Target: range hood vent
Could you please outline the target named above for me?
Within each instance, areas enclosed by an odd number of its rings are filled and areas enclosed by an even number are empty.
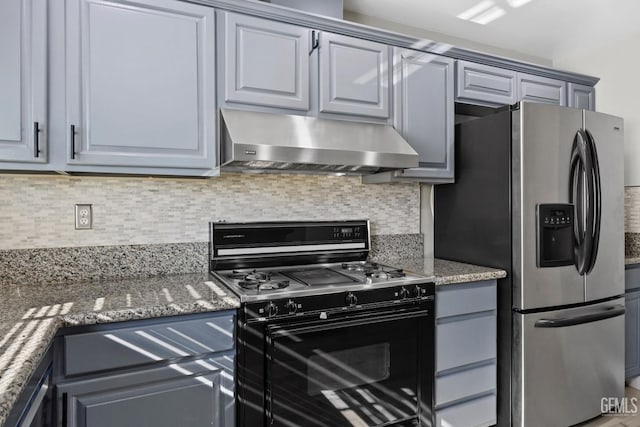
[[[221,109],[221,156],[223,171],[249,171],[310,173],[315,174],[338,173],[361,175],[401,169],[418,167],[418,155],[394,128],[387,125],[325,119],[292,115],[276,114],[225,109]]]

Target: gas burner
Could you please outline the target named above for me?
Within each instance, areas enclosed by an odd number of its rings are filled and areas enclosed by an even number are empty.
[[[367,275],[379,270],[380,266],[375,262],[355,263],[342,263],[342,269],[350,271],[361,272]]]
[[[394,269],[388,270],[380,269],[380,270],[372,272],[366,276],[381,279],[389,279],[396,278],[405,277],[406,275],[402,269]]]
[[[254,289],[258,291],[265,290],[273,290],[282,289],[288,287],[290,282],[287,280],[275,280],[271,279],[272,273],[268,272],[263,272],[254,270],[250,272],[241,272],[233,270],[229,277],[239,280],[238,285],[245,289]]]
[[[405,277],[406,275],[402,269],[385,269],[385,267],[373,262],[365,262],[363,263],[342,263],[342,269],[349,271],[359,272],[364,274],[365,276],[380,279],[387,279]]]

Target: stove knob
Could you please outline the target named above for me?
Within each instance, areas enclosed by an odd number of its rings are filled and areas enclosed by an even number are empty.
[[[289,312],[287,313],[292,314],[296,313],[297,309],[297,305],[294,300],[290,299],[289,299],[287,303],[285,303],[284,308]]]
[[[357,303],[357,297],[353,293],[349,292],[346,297],[346,304],[349,306],[355,306]]]
[[[402,287],[399,293],[401,299],[406,299],[410,297],[410,292],[404,287]]]
[[[416,298],[417,298],[421,297],[422,291],[421,289],[417,284],[413,290],[413,297]]]
[[[269,317],[271,317],[275,316],[278,312],[278,307],[272,302],[271,302],[267,305],[266,310],[266,311]]]

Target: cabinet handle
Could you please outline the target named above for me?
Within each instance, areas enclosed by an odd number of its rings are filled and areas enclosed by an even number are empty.
[[[39,156],[40,151],[39,146],[39,135],[40,131],[39,126],[39,122],[35,121],[33,124],[34,152],[34,158],[38,158]]]
[[[309,54],[310,56],[313,52],[313,51],[319,47],[319,32],[312,30],[311,41],[312,45]]]
[[[67,426],[68,424],[68,407],[67,409],[68,401],[68,396],[67,392],[63,392],[65,393],[62,393],[62,412],[61,416],[62,420],[62,426]]]
[[[70,130],[71,136],[70,134],[71,142],[71,159],[75,159],[76,151],[75,142],[75,138],[76,132],[75,125],[71,124],[73,125],[70,125]]]

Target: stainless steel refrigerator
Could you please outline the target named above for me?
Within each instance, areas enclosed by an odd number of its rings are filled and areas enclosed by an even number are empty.
[[[436,257],[506,269],[509,277],[498,282],[498,426],[559,427],[570,426],[600,415],[602,398],[624,396],[624,242],[623,119],[595,112],[541,104],[521,103],[456,125],[456,180],[454,184],[438,185],[434,191],[434,244]]]

